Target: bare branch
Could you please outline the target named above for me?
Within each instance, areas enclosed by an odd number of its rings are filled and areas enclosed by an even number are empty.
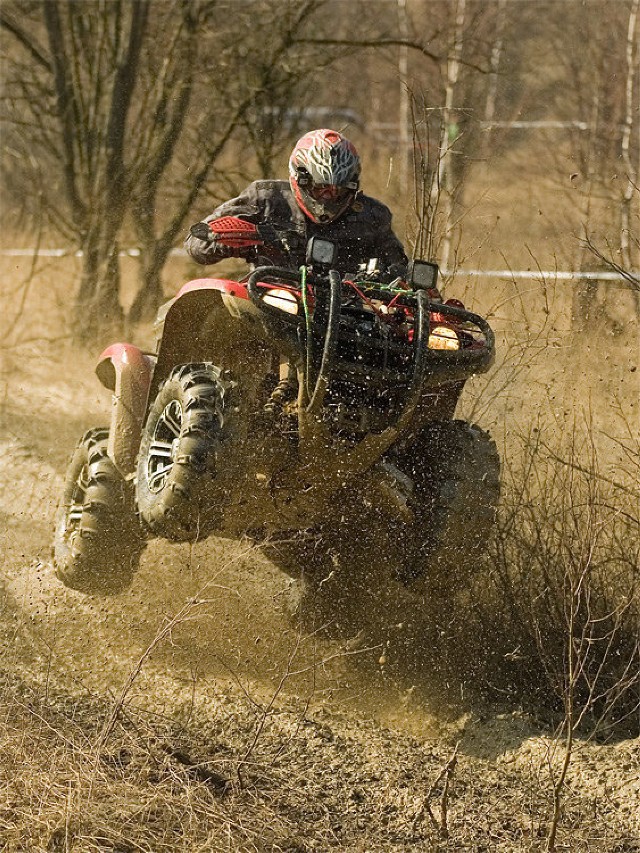
[[[34,37],[28,33],[4,10],[0,7],[0,26],[10,32],[29,53],[36,63],[46,70],[51,72],[51,63],[45,52],[44,48],[39,45]]]
[[[583,238],[581,242],[590,252],[607,266],[611,270],[616,272],[625,280],[630,284],[635,291],[640,292],[640,279],[631,272],[617,263],[609,256],[604,255],[600,249],[594,243],[588,235]]]

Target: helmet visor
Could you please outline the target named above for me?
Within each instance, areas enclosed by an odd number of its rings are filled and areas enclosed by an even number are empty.
[[[354,193],[354,189],[347,186],[338,186],[330,184],[312,184],[307,190],[310,196],[316,201],[322,203],[336,203],[339,205],[347,201]]]
[[[341,186],[322,184],[312,184],[307,187],[301,188],[301,193],[304,201],[313,218],[320,222],[327,222],[332,221],[342,214],[350,207],[354,200],[357,192],[357,184]]]

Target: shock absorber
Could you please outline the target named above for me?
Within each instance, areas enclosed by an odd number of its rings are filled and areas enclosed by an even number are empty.
[[[289,359],[283,356],[280,362],[280,378],[278,383],[270,395],[269,399],[264,406],[264,412],[268,415],[274,418],[281,414],[285,405],[296,397],[298,390],[298,384],[296,371],[294,366],[290,363]]]

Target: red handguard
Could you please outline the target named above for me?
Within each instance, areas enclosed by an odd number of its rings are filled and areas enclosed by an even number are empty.
[[[233,248],[238,248],[249,247],[257,245],[262,245],[264,241],[259,232],[258,227],[254,224],[240,218],[231,216],[224,216],[208,223],[210,229],[215,236],[217,241],[223,245]]]

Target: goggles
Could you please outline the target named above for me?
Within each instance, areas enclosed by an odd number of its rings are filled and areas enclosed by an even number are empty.
[[[346,201],[357,189],[357,185],[353,184],[345,186],[339,186],[328,184],[314,184],[305,188],[306,192],[315,200],[321,202],[337,202]]]

